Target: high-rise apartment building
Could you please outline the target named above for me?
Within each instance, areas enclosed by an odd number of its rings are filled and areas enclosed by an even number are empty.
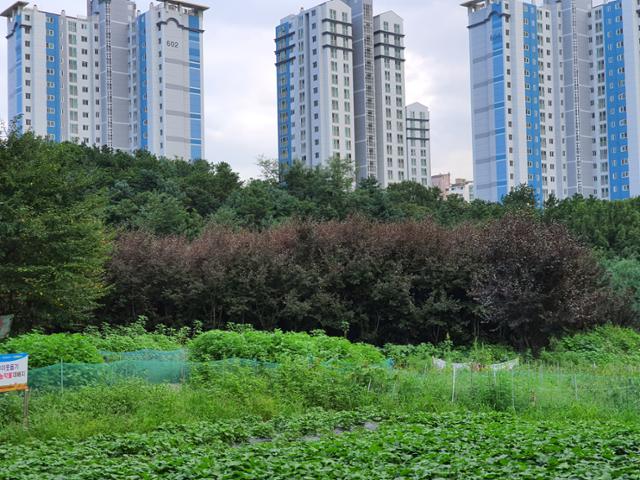
[[[372,0],[331,0],[317,6],[284,18],[276,29],[276,60],[278,92],[278,125],[279,161],[285,165],[297,160],[311,167],[325,164],[329,160],[336,157],[353,160],[357,181],[373,177],[384,187],[392,183],[408,180],[428,184],[430,177],[428,118],[424,121],[425,110],[415,111],[416,121],[410,125],[415,129],[408,132],[404,66],[404,28],[402,18],[392,11],[373,16]],[[422,167],[413,174],[407,157],[408,137],[417,133],[421,134],[420,145],[427,144],[416,152],[416,165],[423,165],[428,171],[423,175]]]
[[[431,163],[430,140],[430,115],[428,107],[418,103],[414,103],[406,107],[406,152],[408,165],[407,167],[408,179],[424,186],[431,186]]]
[[[279,158],[282,163],[291,164],[295,159],[310,166],[315,167],[334,157],[354,159],[353,56],[353,43],[351,9],[340,0],[333,0],[283,19],[276,32],[278,85]]]
[[[356,178],[361,179],[373,177],[378,178],[379,170],[376,113],[376,87],[374,67],[374,27],[373,0],[345,0],[346,4],[351,8],[354,34],[353,41],[354,98],[355,102],[355,158]]]
[[[374,40],[375,80],[376,90],[375,95],[377,135],[378,179],[380,183],[384,185],[408,179],[405,151],[405,108],[404,42],[403,19],[393,12],[387,12],[374,17]]]
[[[8,20],[8,70],[9,116],[22,131],[29,130],[55,141],[70,141],[92,145],[104,145],[124,151],[146,150],[169,158],[199,159],[204,157],[202,43],[204,6],[177,0],[162,0],[151,4],[145,14],[138,11],[134,2],[126,0],[87,0],[87,17],[76,17],[39,11],[36,6],[29,7],[27,2],[16,2],[1,14]]]
[[[640,56],[638,6],[637,0],[617,0],[593,4],[591,0],[472,0],[463,3],[469,15],[474,172],[476,198],[498,202],[515,186],[525,183],[535,190],[539,203],[550,197],[565,198],[578,194],[614,200],[640,195],[640,97],[637,91],[640,79]]]

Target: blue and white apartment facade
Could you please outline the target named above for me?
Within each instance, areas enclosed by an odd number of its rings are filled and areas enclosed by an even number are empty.
[[[552,195],[561,199],[578,194],[613,200],[640,196],[640,53],[639,18],[640,0],[617,0],[606,2],[587,0],[473,0],[462,3],[469,13],[469,25],[475,198],[499,202],[512,188],[525,183],[533,188],[540,204]]]
[[[150,4],[148,12],[140,12],[133,1],[125,0],[87,0],[87,16],[77,17],[41,11],[25,2],[16,2],[2,13],[8,23],[8,73],[9,117],[21,131],[30,131],[58,142],[68,141],[90,145],[105,146],[124,151],[147,150],[159,156],[192,160],[204,158],[202,39],[203,35],[203,14],[208,7],[176,0],[162,0]]]
[[[393,183],[410,180],[429,186],[431,181],[429,110],[424,106],[415,103],[407,110],[405,96],[404,47],[404,27],[402,18],[392,11],[373,16],[372,0],[331,0],[284,18],[276,28],[276,52],[279,162],[288,165],[297,160],[310,167],[324,165],[329,159],[337,157],[354,161],[357,180],[375,177],[383,187]]]

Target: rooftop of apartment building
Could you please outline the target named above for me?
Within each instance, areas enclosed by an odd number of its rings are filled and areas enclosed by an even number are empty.
[[[172,7],[179,8],[181,7],[188,10],[193,10],[199,12],[203,12],[209,9],[211,7],[187,1],[175,0],[156,0],[157,3],[163,4],[170,9]],[[10,18],[16,9],[25,8],[29,6],[29,2],[21,1],[17,1],[4,10],[0,15],[3,17]],[[86,19],[87,17],[80,15],[66,17],[70,18]],[[33,7],[36,11],[39,8],[34,3]],[[62,10],[62,14],[65,15],[65,10]],[[152,5],[153,1],[149,4]]]

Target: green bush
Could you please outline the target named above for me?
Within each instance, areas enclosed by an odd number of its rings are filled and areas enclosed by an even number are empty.
[[[577,366],[594,365],[600,366],[613,364],[626,365],[640,365],[640,333],[633,329],[607,325],[595,329],[589,332],[574,335],[552,340],[550,347],[541,353],[540,357],[544,362],[562,365],[573,365]]]
[[[230,358],[240,358],[271,362],[276,362],[291,358],[303,358],[313,361],[327,362],[334,361],[358,364],[372,364],[384,361],[384,357],[378,349],[371,345],[352,343],[343,338],[335,337],[330,337],[320,332],[313,332],[313,334],[276,331],[272,333],[258,331],[250,329],[244,329],[240,331],[229,331],[213,330],[197,336],[189,345],[191,359],[195,361],[205,361],[220,360]]]
[[[29,367],[34,368],[49,366],[60,362],[69,363],[102,363],[103,359],[93,342],[86,336],[79,334],[60,334],[46,335],[38,333],[31,333],[8,339],[0,345],[0,351],[7,353],[29,353]]]
[[[389,358],[393,360],[396,366],[406,368],[423,368],[431,364],[433,358],[437,358],[452,362],[473,362],[485,365],[507,361],[519,356],[513,349],[499,345],[493,345],[476,342],[470,346],[454,346],[449,340],[436,345],[425,343],[417,345],[400,345],[386,344],[382,352]]]
[[[139,321],[127,326],[112,327],[108,325],[104,325],[99,329],[89,329],[85,332],[88,338],[96,347],[99,351],[116,352],[131,352],[141,350],[149,350],[170,351],[182,348],[188,334],[183,330],[178,331],[160,328],[153,332],[149,332],[145,329],[143,316]]]

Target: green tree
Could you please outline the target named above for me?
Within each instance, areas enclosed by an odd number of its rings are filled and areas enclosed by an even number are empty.
[[[389,196],[385,190],[381,188],[377,180],[373,178],[369,178],[361,181],[355,191],[349,195],[349,210],[351,214],[358,215],[363,215],[370,219],[385,220],[385,221],[402,218],[403,216],[402,212],[391,204]]]
[[[231,194],[241,188],[241,183],[238,174],[231,169],[230,165],[226,163],[210,164],[205,161],[201,160],[193,163],[179,162],[188,165],[187,174],[178,180],[180,187],[186,198],[185,205],[204,217],[213,214],[227,199]]]
[[[348,197],[353,188],[355,178],[352,162],[337,158],[332,158],[327,165],[314,168],[309,168],[300,162],[296,162],[285,170],[282,175],[284,188],[291,195],[313,207],[309,213],[316,218],[324,220],[341,219],[346,216],[348,209]]]
[[[270,181],[258,180],[252,180],[245,187],[233,193],[224,205],[212,218],[213,223],[229,226],[232,222],[239,227],[254,229],[263,229],[271,227],[304,210],[302,203],[277,185]]]
[[[536,200],[535,191],[530,187],[524,184],[523,184],[516,187],[512,190],[503,198],[502,203],[506,210],[513,211],[533,211],[536,207]]]
[[[202,219],[198,213],[188,211],[178,199],[173,196],[164,193],[150,192],[146,192],[138,196],[139,205],[137,206],[136,211],[130,218],[130,227],[145,230],[160,235],[165,235],[184,234],[190,237],[195,236],[200,230],[203,224]]]
[[[19,330],[26,330],[36,325],[48,328],[67,328],[84,319],[90,314],[105,291],[103,280],[103,268],[110,246],[102,219],[104,202],[102,197],[92,192],[95,180],[85,168],[80,168],[76,159],[82,156],[83,148],[75,145],[47,142],[30,134],[20,135],[11,132],[7,139],[0,141],[0,312],[16,314],[16,325]]]
[[[387,189],[391,202],[398,205],[406,204],[410,204],[424,207],[432,211],[436,210],[443,199],[441,191],[436,187],[426,187],[418,183],[409,181],[405,181],[399,183],[391,184]]]
[[[621,294],[628,294],[633,300],[633,309],[636,315],[640,315],[640,261],[633,258],[613,258],[615,259],[604,260],[603,264],[611,276],[611,285],[613,290]]]
[[[279,160],[266,157],[262,155],[257,158],[256,163],[260,170],[260,179],[277,183],[280,181],[280,177],[282,170]]]

